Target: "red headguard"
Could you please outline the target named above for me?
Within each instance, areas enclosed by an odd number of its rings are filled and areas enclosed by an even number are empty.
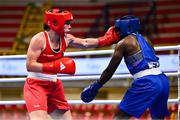
[[[61,12],[60,11],[59,9],[54,9],[51,11],[45,11],[45,16],[44,20],[45,24],[46,24],[53,30],[59,34],[64,33],[64,26],[66,21],[70,21],[73,20],[73,16],[72,15],[69,11],[65,10]]]

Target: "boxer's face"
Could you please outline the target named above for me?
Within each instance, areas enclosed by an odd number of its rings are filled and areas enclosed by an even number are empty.
[[[66,21],[64,27],[64,32],[66,33],[70,32],[71,26],[71,21]]]

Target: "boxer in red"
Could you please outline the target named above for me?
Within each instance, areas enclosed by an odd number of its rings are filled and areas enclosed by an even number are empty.
[[[24,87],[24,97],[30,118],[32,120],[48,120],[50,115],[54,119],[60,119],[60,118],[68,120],[72,120],[69,103],[68,104],[64,94],[63,84],[62,84],[61,80],[57,79],[57,73],[70,74],[75,74],[75,63],[72,59],[68,57],[64,57],[63,54],[68,46],[72,46],[80,48],[87,48],[100,47],[113,44],[118,42],[120,38],[113,26],[106,32],[104,36],[97,38],[86,38],[84,39],[76,37],[70,34],[71,24],[70,24],[73,19],[72,14],[66,10],[53,9],[45,12],[44,25],[44,31],[40,32],[33,36],[30,42],[29,47],[27,53],[27,61],[26,63],[28,74]]]

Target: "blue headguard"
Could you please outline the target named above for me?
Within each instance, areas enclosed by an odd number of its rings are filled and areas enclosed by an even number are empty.
[[[125,16],[116,20],[115,21],[115,28],[119,31],[121,38],[123,38],[130,34],[138,32],[140,29],[140,21],[138,17],[130,15],[126,15],[128,16]]]

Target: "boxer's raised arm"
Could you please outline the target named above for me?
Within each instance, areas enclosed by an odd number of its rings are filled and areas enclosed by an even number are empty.
[[[67,34],[65,38],[66,38],[70,46],[73,46],[79,48],[88,48],[101,47],[111,45],[118,42],[120,39],[120,37],[118,33],[116,32],[114,27],[110,27],[107,31],[104,36],[96,38],[79,38],[72,35],[71,34]]]

